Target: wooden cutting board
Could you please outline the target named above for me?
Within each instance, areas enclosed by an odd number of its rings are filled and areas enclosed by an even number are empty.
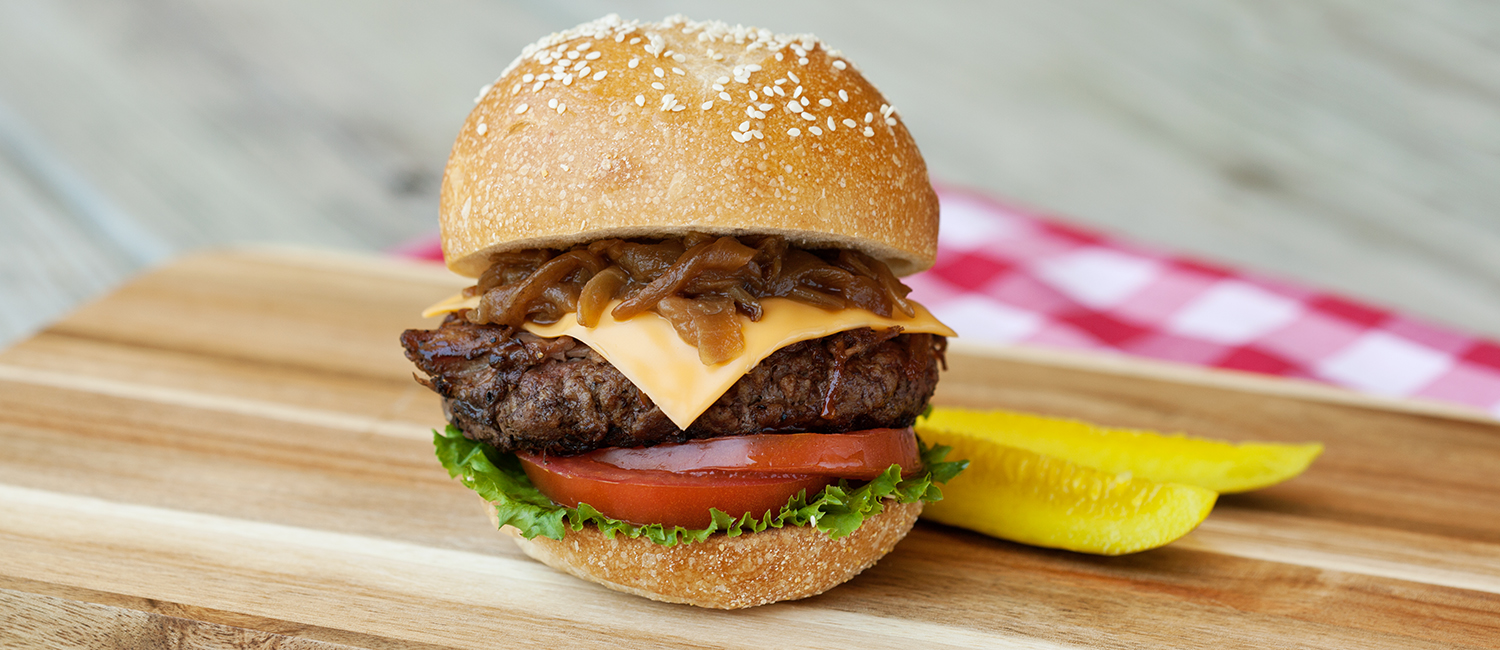
[[[535,564],[491,528],[470,492],[448,478],[432,455],[429,428],[442,422],[436,397],[416,384],[395,340],[403,328],[430,326],[416,311],[462,284],[442,270],[411,263],[334,254],[259,250],[218,252],[187,258],[148,274],[0,355],[0,647],[263,647],[572,647],[645,645],[764,648],[841,647],[1500,647],[1500,424],[1459,410],[1369,399],[1304,384],[1105,358],[954,347],[937,402],[1010,408],[1238,440],[1324,441],[1328,452],[1301,478],[1260,492],[1224,498],[1201,528],[1168,548],[1110,559],[1027,547],[923,522],[896,551],[853,582],[813,599],[735,612],[704,611],[617,594]]]

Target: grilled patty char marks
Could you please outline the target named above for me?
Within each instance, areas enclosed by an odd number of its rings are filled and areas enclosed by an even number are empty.
[[[519,329],[494,325],[476,325],[453,313],[437,330],[408,330],[400,337],[408,358],[430,377],[421,381],[443,397],[448,419],[470,437],[509,451],[573,455],[604,447],[637,447],[695,439],[775,432],[841,432],[911,425],[933,394],[947,341],[942,336],[859,329],[793,344],[778,350],[740,379],[685,431],[673,424],[641,390],[590,347],[570,337],[545,339]]]

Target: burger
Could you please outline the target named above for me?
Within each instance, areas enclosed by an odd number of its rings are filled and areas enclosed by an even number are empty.
[[[898,278],[933,264],[939,209],[922,157],[895,110],[849,61],[814,38],[676,17],[649,24],[610,16],[545,38],[525,49],[494,83],[483,88],[455,143],[441,186],[442,247],[448,267],[476,283],[427,311],[445,318],[437,329],[405,331],[400,339],[419,381],[441,395],[449,426],[434,438],[441,463],[485,501],[492,520],[531,556],[551,566],[617,590],[661,600],[717,608],[740,608],[818,594],[849,579],[889,552],[962,464],[942,461],[943,448],[926,449],[910,429],[932,396],[950,330],[912,300]]]

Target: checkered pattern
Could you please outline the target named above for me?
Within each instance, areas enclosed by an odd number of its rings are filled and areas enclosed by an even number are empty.
[[[914,290],[912,295],[968,340],[1117,352],[1178,362],[1316,380],[1378,395],[1420,397],[1470,405],[1500,417],[1500,345],[1302,286],[1149,250],[1000,204],[971,192],[941,190],[942,220],[938,261],[932,270],[904,279]]]
[[[1003,205],[971,192],[941,189],[942,223],[938,261],[932,270],[906,278],[916,298],[967,340],[1116,352],[1184,363],[1316,380],[1379,395],[1421,397],[1478,407],[1500,418],[1500,345],[1302,286],[1149,250]],[[395,249],[396,254],[425,259],[442,259],[436,240],[429,238]]]

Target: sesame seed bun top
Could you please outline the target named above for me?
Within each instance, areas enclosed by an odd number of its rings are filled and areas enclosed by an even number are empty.
[[[693,231],[717,234],[779,234],[806,248],[855,248],[887,263],[898,276],[920,271],[934,263],[939,207],[920,153],[892,106],[845,58],[810,35],[777,35],[765,30],[673,17],[658,23],[626,22],[613,15],[551,36],[526,48],[494,84],[484,87],[454,146],[442,183],[440,211],[445,259],[452,270],[474,278],[484,271],[493,253],[530,248],[559,248],[604,238],[672,236]]]

